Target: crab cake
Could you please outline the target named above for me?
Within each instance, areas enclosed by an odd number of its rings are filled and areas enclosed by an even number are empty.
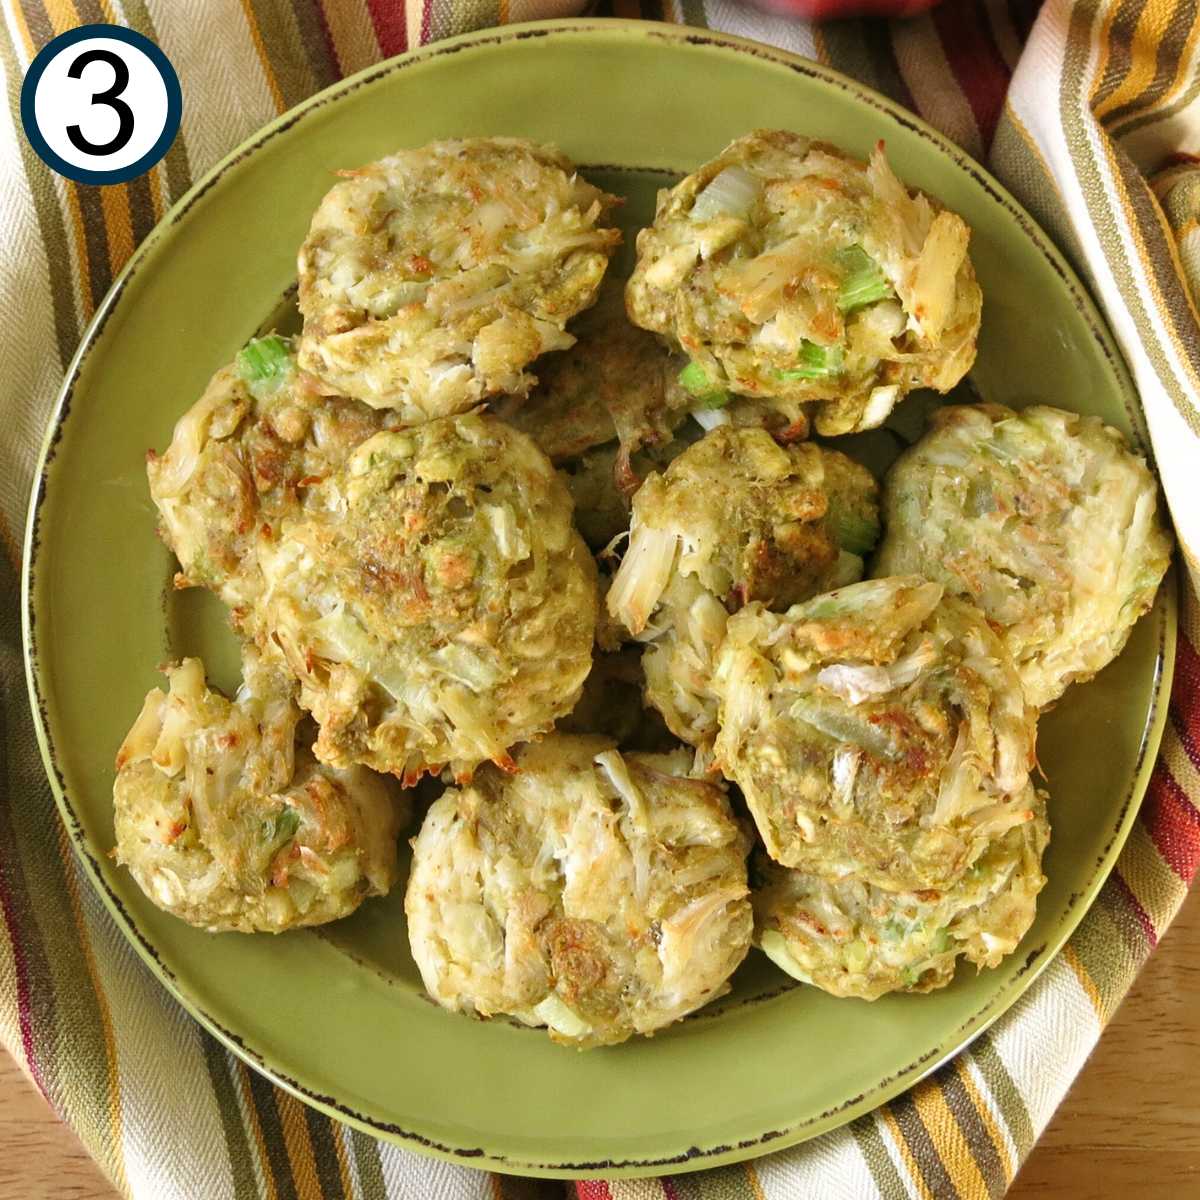
[[[596,552],[603,551],[613,540],[628,529],[630,520],[630,502],[619,486],[616,479],[620,454],[620,445],[614,442],[591,450],[560,468],[560,473],[572,497],[575,525],[589,547]]]
[[[1035,918],[1037,897],[1045,882],[1040,863],[1051,832],[1045,816],[1045,797],[1038,793],[1032,818],[989,843],[964,876],[945,890],[887,891],[853,878],[836,878],[778,866],[760,850],[754,860],[756,943],[785,973],[837,996],[872,1000],[892,991],[927,992],[948,985],[960,957],[980,968],[993,968],[1014,951]]]
[[[1030,703],[1039,708],[1058,698],[1070,683],[1090,678],[1120,653],[1135,622],[1150,608],[1170,560],[1172,543],[1157,509],[1157,485],[1143,459],[1129,451],[1122,436],[1099,420],[1040,405],[1021,411],[990,405],[945,407],[932,416],[928,433],[898,460],[886,478],[884,494],[887,533],[879,550],[878,573],[916,572],[975,602],[1002,636],[1018,668]]]
[[[305,319],[299,361],[332,390],[380,408],[395,408],[407,424],[464,411],[495,393],[525,393],[535,380],[523,369],[541,354],[573,344],[565,322],[591,304],[621,234],[605,222],[618,200],[581,179],[557,149],[514,138],[479,138],[438,142],[397,153],[344,175],[320,203],[299,256],[299,308]]]
[[[321,397],[296,366],[291,341],[274,335],[250,341],[233,362],[216,372],[202,396],[177,423],[171,443],[163,454],[149,453],[147,467],[151,496],[159,511],[161,535],[183,567],[176,586],[208,586],[235,609],[247,604],[260,589],[255,548],[261,535],[287,515],[298,511],[309,488],[344,462],[353,448],[386,425],[389,415],[340,397]]]
[[[709,683],[714,659],[730,612],[755,599],[777,609],[862,576],[863,560],[878,532],[875,482],[867,470],[841,454],[804,443],[781,448],[766,431],[720,426],[676,458],[664,473],[651,475],[635,495],[629,546],[606,599],[609,613],[649,646],[644,657],[648,699],[661,711],[673,733],[697,747],[708,747],[716,731],[716,702]]]
[[[1035,712],[1026,706],[1016,668],[974,605],[942,595],[942,586],[913,577],[894,577],[858,583],[798,604],[779,616],[754,603],[730,618],[711,685],[721,701],[715,756],[722,773],[741,787],[769,854],[779,863],[834,879],[851,875],[889,891],[944,890],[959,880],[995,838],[1034,816],[1035,794],[1028,775],[1034,760]]]
[[[366,897],[386,894],[397,881],[397,838],[408,804],[392,783],[359,766],[340,771],[320,764],[296,737],[301,714],[291,698],[291,685],[248,650],[244,657],[245,682],[233,702],[206,687],[203,663],[191,658],[167,670],[170,691],[152,690],[118,753],[114,790],[116,855],[154,904],[192,924],[211,931],[272,932],[335,920],[353,912]]]
[[[279,648],[301,685],[300,702],[321,725],[314,753],[323,761],[342,767],[359,762],[411,782],[448,764],[456,776],[467,776],[482,761],[509,764],[508,747],[548,729],[574,705],[589,669],[598,601],[594,562],[571,524],[571,501],[566,486],[532,440],[492,417],[470,414],[376,435],[356,448],[343,470],[316,487],[307,513],[285,524],[259,551],[265,589],[252,618],[263,649]]]
[[[505,1013],[528,1025],[546,1025],[553,1040],[582,1047],[620,1042],[635,1034],[652,1034],[727,991],[727,980],[747,952],[753,927],[745,860],[750,843],[719,786],[687,776],[687,755],[620,754],[606,738],[556,735],[519,750],[513,776],[485,766],[466,790],[448,792],[432,806],[416,839],[405,908],[412,951],[429,994],[446,1008],[488,1016]]]
[[[575,500],[575,523],[592,549],[600,549],[629,527],[629,500],[646,473],[667,462],[688,444],[675,433],[687,418],[692,399],[673,380],[680,367],[657,338],[631,324],[625,314],[622,284],[605,280],[597,305],[583,313],[570,328],[579,340],[569,350],[547,356],[537,364],[538,384],[527,398],[511,397],[500,400],[493,408],[496,415],[529,435],[563,472]]]
[[[621,749],[656,751],[670,751],[678,748],[678,743],[671,735],[657,710],[645,706],[643,702],[643,676],[640,651],[627,646],[611,652],[597,654],[579,700],[572,712],[557,722],[556,729],[564,733],[597,734],[612,738]]]
[[[597,303],[574,320],[569,330],[578,340],[570,349],[547,356],[537,364],[538,383],[527,397],[501,400],[495,408],[496,414],[530,435],[557,465],[577,458],[594,448],[618,440],[627,460],[643,446],[669,442],[676,428],[686,419],[691,398],[673,383],[682,363],[672,358],[659,339],[632,324],[625,313],[623,283],[608,278],[601,287]]]
[[[696,441],[692,434],[702,432],[698,426],[691,423],[679,429],[672,440],[645,445],[630,457],[617,441],[590,450],[579,458],[566,463],[559,469],[574,500],[574,521],[585,540],[594,551],[602,551],[630,527],[632,498],[647,476],[663,469]]]
[[[805,432],[810,417],[820,434],[837,435],[877,427],[908,391],[920,387],[949,391],[973,365],[982,299],[967,252],[969,229],[961,218],[901,184],[888,165],[881,142],[866,163],[848,157],[832,147],[786,131],[759,130],[735,140],[721,154],[660,196],[654,223],[637,236],[638,261],[627,290],[628,310],[635,323],[668,337],[693,359],[685,384],[696,394],[731,392],[778,404],[798,436]]]

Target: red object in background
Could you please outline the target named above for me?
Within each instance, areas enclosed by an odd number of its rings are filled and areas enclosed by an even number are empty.
[[[939,0],[751,0],[755,5],[772,12],[808,19],[822,20],[848,17],[869,16],[903,17],[913,15],[933,7]]]

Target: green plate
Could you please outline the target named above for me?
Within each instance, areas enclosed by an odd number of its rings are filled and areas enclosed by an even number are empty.
[[[86,334],[53,420],[31,511],[24,585],[29,680],[47,766],[71,840],[120,927],[166,987],[232,1050],[304,1100],[369,1132],[420,1151],[502,1171],[557,1176],[634,1175],[699,1168],[758,1155],[831,1129],[901,1091],[963,1045],[1019,997],[1077,924],[1114,862],[1147,782],[1165,715],[1175,626],[1170,589],[1136,630],[1123,656],[1094,682],[1077,688],[1043,721],[1040,756],[1052,794],[1053,839],[1037,922],[1017,954],[992,973],[963,972],[946,991],[864,1004],[792,985],[755,951],[726,999],[656,1038],[583,1055],[554,1046],[539,1031],[447,1014],[424,998],[406,945],[401,890],[329,930],[277,936],[205,935],[156,910],[110,859],[112,757],[163,659],[200,650],[226,683],[235,657],[222,612],[206,595],[171,592],[172,559],[157,540],[143,469],[146,448],[166,446],[173,424],[215,371],[278,307],[294,277],[296,250],[333,170],[446,135],[515,134],[556,142],[600,184],[626,194],[630,228],[649,219],[655,189],[754,126],[792,126],[864,155],[881,136],[900,175],[963,214],[974,230],[972,253],[986,300],[975,386],[987,397],[1014,404],[1045,401],[1097,414],[1141,440],[1139,406],[1115,345],[1076,277],[1025,212],[971,160],[900,108],[840,76],[780,51],[701,31],[632,22],[578,21],[519,26],[450,40],[361,73],[287,114],[225,160],[177,205],[134,257]]]

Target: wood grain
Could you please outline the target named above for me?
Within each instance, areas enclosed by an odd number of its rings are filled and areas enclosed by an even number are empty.
[[[7,1053],[0,1049],[0,1199],[10,1200],[117,1200],[118,1195],[70,1129],[58,1120],[38,1092]]]
[[[1192,895],[1143,972],[1009,1193],[1009,1200],[1062,1197],[1066,1200],[1110,1200],[1114,1197],[1167,1200],[1200,1195],[1200,941],[1200,890]],[[118,1200],[118,1196],[70,1130],[56,1118],[10,1058],[0,1050],[0,1200]]]

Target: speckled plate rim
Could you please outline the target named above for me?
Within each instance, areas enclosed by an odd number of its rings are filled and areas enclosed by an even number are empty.
[[[578,18],[524,23],[465,34],[401,55],[347,77],[280,116],[219,161],[176,202],[133,254],[95,313],[70,364],[52,412],[38,460],[27,519],[21,578],[22,633],[27,682],[37,741],[60,816],[88,878],[125,937],[168,991],[197,1021],[240,1059],[305,1103],[368,1134],[429,1156],[503,1173],[553,1178],[637,1177],[699,1170],[749,1159],[796,1144],[839,1127],[903,1092],[961,1051],[1022,996],[1075,931],[1109,875],[1130,832],[1144,797],[1164,730],[1174,666],[1179,582],[1174,572],[1165,581],[1156,604],[1160,630],[1151,705],[1139,749],[1136,770],[1111,839],[1075,903],[1043,947],[1036,949],[1014,980],[920,1060],[870,1090],[812,1118],[733,1145],[695,1147],[680,1156],[581,1163],[508,1159],[472,1146],[447,1145],[342,1105],[336,1097],[314,1093],[287,1074],[283,1065],[208,1014],[202,1001],[162,962],[152,942],[105,881],[58,767],[42,692],[36,637],[35,588],[41,509],[47,497],[47,474],[67,421],[81,368],[100,338],[130,279],[143,267],[165,235],[218,180],[271,140],[342,96],[391,73],[470,47],[505,44],[530,39],[623,34],[635,39],[702,46],[767,61],[852,96],[928,142],[1007,211],[1058,276],[1116,377],[1129,421],[1142,448],[1150,453],[1145,421],[1129,372],[1100,312],[1066,260],[1023,207],[986,170],[924,121],[879,93],[818,63],[767,45],[723,33],[644,21]]]

